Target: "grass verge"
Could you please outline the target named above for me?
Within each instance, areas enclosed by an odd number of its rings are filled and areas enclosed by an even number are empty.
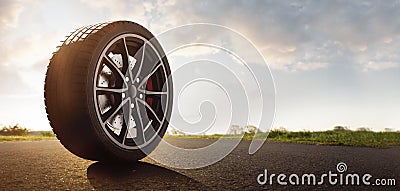
[[[289,142],[296,143],[306,144],[325,145],[335,145],[350,146],[367,147],[384,148],[392,146],[400,146],[400,132],[382,132],[360,131],[351,131],[347,130],[339,131],[331,131],[311,132],[307,131],[301,132],[288,132],[276,130],[270,132],[267,138],[267,141]],[[255,135],[257,136],[255,138],[253,134],[235,135],[223,135],[219,134],[211,135],[191,136],[187,135],[177,136],[172,136],[170,135],[166,137],[189,138],[218,139],[221,138],[242,138],[243,140],[262,139],[267,135],[263,133]]]
[[[56,137],[52,136],[6,136],[0,135],[0,142],[17,141],[31,141],[48,140],[56,140]]]
[[[307,131],[297,132],[293,132],[274,130],[268,134],[267,141],[289,142],[305,144],[326,145],[337,145],[350,146],[367,147],[384,148],[392,146],[400,146],[400,132],[383,132],[361,131],[340,130],[340,131],[333,130],[329,131],[311,132]],[[264,133],[259,133],[254,138],[254,134],[234,135],[224,135],[220,134],[210,135],[198,135],[194,136],[188,135],[182,135],[178,136],[168,135],[165,137],[182,138],[190,138],[213,139],[227,138],[228,139],[235,139],[252,140],[253,138],[258,139],[264,139],[267,135]],[[0,135],[0,142],[13,141],[28,141],[51,140],[57,140],[53,133],[47,136],[39,135],[17,136],[6,136]]]

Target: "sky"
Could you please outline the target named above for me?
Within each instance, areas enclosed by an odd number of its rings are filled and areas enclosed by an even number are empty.
[[[0,123],[5,125],[18,123],[32,130],[50,130],[44,107],[43,91],[46,68],[52,53],[68,33],[82,26],[106,21],[127,20],[139,23],[156,35],[175,27],[195,23],[210,23],[225,26],[240,33],[253,43],[263,56],[270,69],[274,79],[276,91],[276,112],[273,127],[284,127],[292,131],[310,130],[314,131],[331,129],[337,125],[347,126],[353,129],[365,127],[378,131],[388,128],[400,131],[400,19],[400,1],[365,1],[361,0],[347,1],[254,1],[250,0],[210,1],[194,1],[154,0],[150,1],[84,0],[52,1],[48,0],[35,1],[1,0],[0,8]],[[199,111],[192,108],[193,103],[187,103],[181,110],[183,114],[189,116]],[[172,68],[180,65],[179,60],[171,58],[170,64]],[[186,51],[185,56],[198,57],[189,53],[197,51]],[[204,54],[216,54],[209,51]],[[199,84],[197,91],[203,87]]]

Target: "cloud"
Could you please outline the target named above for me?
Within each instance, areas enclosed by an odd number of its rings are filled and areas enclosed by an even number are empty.
[[[10,64],[10,61],[14,58],[16,58],[11,53],[14,47],[0,46],[0,57],[2,58],[0,64],[0,76],[1,74],[0,81],[0,95],[13,95],[23,93],[28,93],[27,89],[29,89],[29,87],[23,81],[21,76],[19,72],[20,68],[19,66],[12,64]]]
[[[19,14],[22,10],[23,6],[22,7],[22,2],[17,0],[3,0],[1,1],[0,2],[0,32],[1,32],[5,30],[9,27],[15,26],[18,20],[18,16]]]
[[[309,71],[324,68],[325,68],[330,64],[326,63],[314,62],[304,63],[300,61],[296,63],[292,65],[291,64],[293,72],[294,71]]]
[[[151,1],[151,8],[145,10],[146,14],[153,16],[148,25],[158,28],[156,29],[196,22],[207,22],[219,24],[230,27],[242,33],[256,44],[271,65],[272,69],[285,70],[305,65],[314,66],[318,63],[325,63],[323,67],[310,67],[310,69],[317,69],[326,68],[330,65],[337,64],[337,60],[348,60],[350,64],[368,65],[370,60],[358,60],[359,55],[364,51],[368,50],[365,54],[373,54],[383,46],[380,42],[393,43],[399,39],[400,21],[396,19],[400,17],[398,1],[386,1],[382,3],[374,1],[295,1],[238,1],[189,1],[179,2]],[[388,52],[380,52],[384,55],[391,54]],[[394,50],[400,50],[397,44]]]
[[[205,22],[214,23],[229,27],[241,33],[255,43],[273,70],[297,72],[327,69],[335,66],[353,65],[363,71],[370,72],[390,69],[400,67],[400,20],[396,19],[400,17],[399,5],[398,1],[387,1],[383,3],[372,1],[303,1],[299,2],[285,1],[204,1],[200,2],[192,0],[178,2],[174,0],[131,1],[125,0],[116,2],[109,0],[99,1],[89,0],[62,2],[63,7],[71,7],[64,11],[66,17],[60,17],[61,10],[53,2],[35,3],[28,4],[33,9],[24,9],[24,5],[28,7],[27,2],[4,0],[0,2],[0,33],[4,33],[0,38],[1,73],[18,74],[23,81],[31,81],[29,69],[33,66],[43,73],[46,61],[51,54],[58,42],[60,33],[67,33],[74,28],[55,25],[61,22],[69,26],[79,27],[80,22],[84,23],[99,22],[98,19],[105,20],[131,20],[142,24],[156,34],[176,26],[199,22]],[[227,41],[226,46],[233,46],[229,38],[223,39],[214,39],[221,36],[210,34],[199,41]],[[175,40],[183,40],[194,37],[177,34]],[[88,12],[100,17],[85,17]],[[57,12],[42,12],[43,9],[57,10]],[[69,9],[75,4],[80,6],[75,10]],[[50,18],[64,19],[54,23]],[[43,26],[37,27],[36,21],[40,21]],[[81,16],[84,21],[77,21]],[[9,67],[15,68],[13,72]]]
[[[0,73],[1,77],[0,84],[1,92],[0,90],[0,95],[21,95],[28,94],[32,93],[32,91],[26,83],[25,84],[18,72],[18,69],[14,67],[10,66],[0,65]]]
[[[194,0],[179,2],[173,0],[133,1],[122,0],[117,2],[109,0],[100,1],[88,0],[82,0],[83,5],[88,6],[85,12],[92,12],[107,20],[115,20],[126,19],[141,23],[155,33],[159,33],[172,27],[195,22],[207,22],[220,24],[231,28],[242,33],[255,43],[274,70],[297,71],[303,71],[316,70],[338,65],[337,60],[347,60],[349,64],[360,64],[362,69],[370,67],[370,62],[379,62],[375,55],[379,54],[384,57],[386,62],[399,62],[389,56],[400,52],[400,21],[396,19],[400,17],[398,1],[387,1],[383,3],[372,1],[303,1],[299,2],[287,1],[205,1],[199,2]],[[19,14],[23,9],[22,3],[18,1],[5,0],[0,2],[0,17],[3,28],[17,24]],[[3,46],[0,54],[5,51]],[[382,69],[389,69],[389,67],[382,67]],[[212,34],[207,38],[213,38]],[[77,10],[77,15],[81,12]]]
[[[106,15],[107,19],[112,20],[131,20],[139,23],[147,27],[151,27],[151,21],[157,17],[158,12],[156,8],[161,8],[157,4],[158,1],[145,1],[133,0],[135,1],[127,0],[122,0],[118,1],[112,0],[105,0],[101,1],[95,0],[82,0],[83,3],[86,4],[92,8],[94,12],[96,12],[101,15]]]
[[[400,67],[400,64],[396,62],[388,61],[384,62],[386,61],[381,62],[369,61],[368,63],[364,65],[363,71],[367,72],[370,71],[376,71],[383,70],[387,69]]]

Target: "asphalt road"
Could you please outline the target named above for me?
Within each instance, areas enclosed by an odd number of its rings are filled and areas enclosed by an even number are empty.
[[[340,146],[320,146],[285,143],[267,142],[255,155],[247,155],[249,141],[242,141],[232,153],[222,160],[210,166],[198,169],[190,170],[172,169],[159,164],[147,157],[133,166],[126,167],[116,166],[80,159],[69,152],[57,141],[38,141],[36,142],[10,142],[0,143],[0,190],[235,190],[259,190],[263,189],[280,190],[336,190],[340,189],[349,190],[400,190],[400,147],[396,147],[384,149],[348,147]],[[288,176],[294,173],[300,176],[306,173],[312,173],[319,176],[330,171],[337,173],[336,165],[340,162],[344,162],[348,165],[346,173],[370,174],[373,176],[369,181],[379,178],[389,179],[395,178],[397,186],[363,186],[339,185],[331,186],[326,179],[324,184],[315,186],[305,186],[293,185],[281,186],[274,180],[273,185],[258,185],[257,176],[267,168],[269,174],[278,174],[282,173]],[[195,139],[168,139],[172,144],[193,147],[211,143],[211,140]]]

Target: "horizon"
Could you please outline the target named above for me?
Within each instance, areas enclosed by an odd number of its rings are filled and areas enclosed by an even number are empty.
[[[363,131],[379,133],[382,132],[400,132],[400,130],[398,130],[387,128],[384,129],[379,131],[374,130],[367,127],[360,127],[354,128],[356,127],[341,126],[335,126],[329,129],[319,130],[310,130],[306,129],[294,131],[289,130],[285,127],[275,127],[271,128],[268,132],[273,131],[277,131],[298,132],[318,132],[335,131],[335,127],[340,127],[345,128],[342,130],[349,131]],[[37,129],[30,129],[25,127],[18,124],[10,125],[5,125],[0,123],[0,129],[3,128],[10,128],[14,126],[18,126],[21,128],[25,128],[27,129],[29,133],[36,132],[54,132],[50,129],[43,130]],[[206,133],[200,135],[215,135],[219,134],[228,135],[233,134],[231,133]],[[174,135],[171,131],[177,130],[172,128],[168,128],[166,134],[173,135]],[[246,126],[239,126],[239,127],[243,128],[241,130],[241,134],[246,133],[246,129],[245,131]],[[187,135],[191,136],[192,135],[197,135],[195,134],[188,134],[184,132],[180,131],[179,132],[178,134],[183,133],[183,135]],[[252,125],[247,125],[247,126],[251,126],[256,127]],[[233,125],[230,127],[234,126],[238,125]],[[260,132],[263,133],[267,133],[265,132]]]

